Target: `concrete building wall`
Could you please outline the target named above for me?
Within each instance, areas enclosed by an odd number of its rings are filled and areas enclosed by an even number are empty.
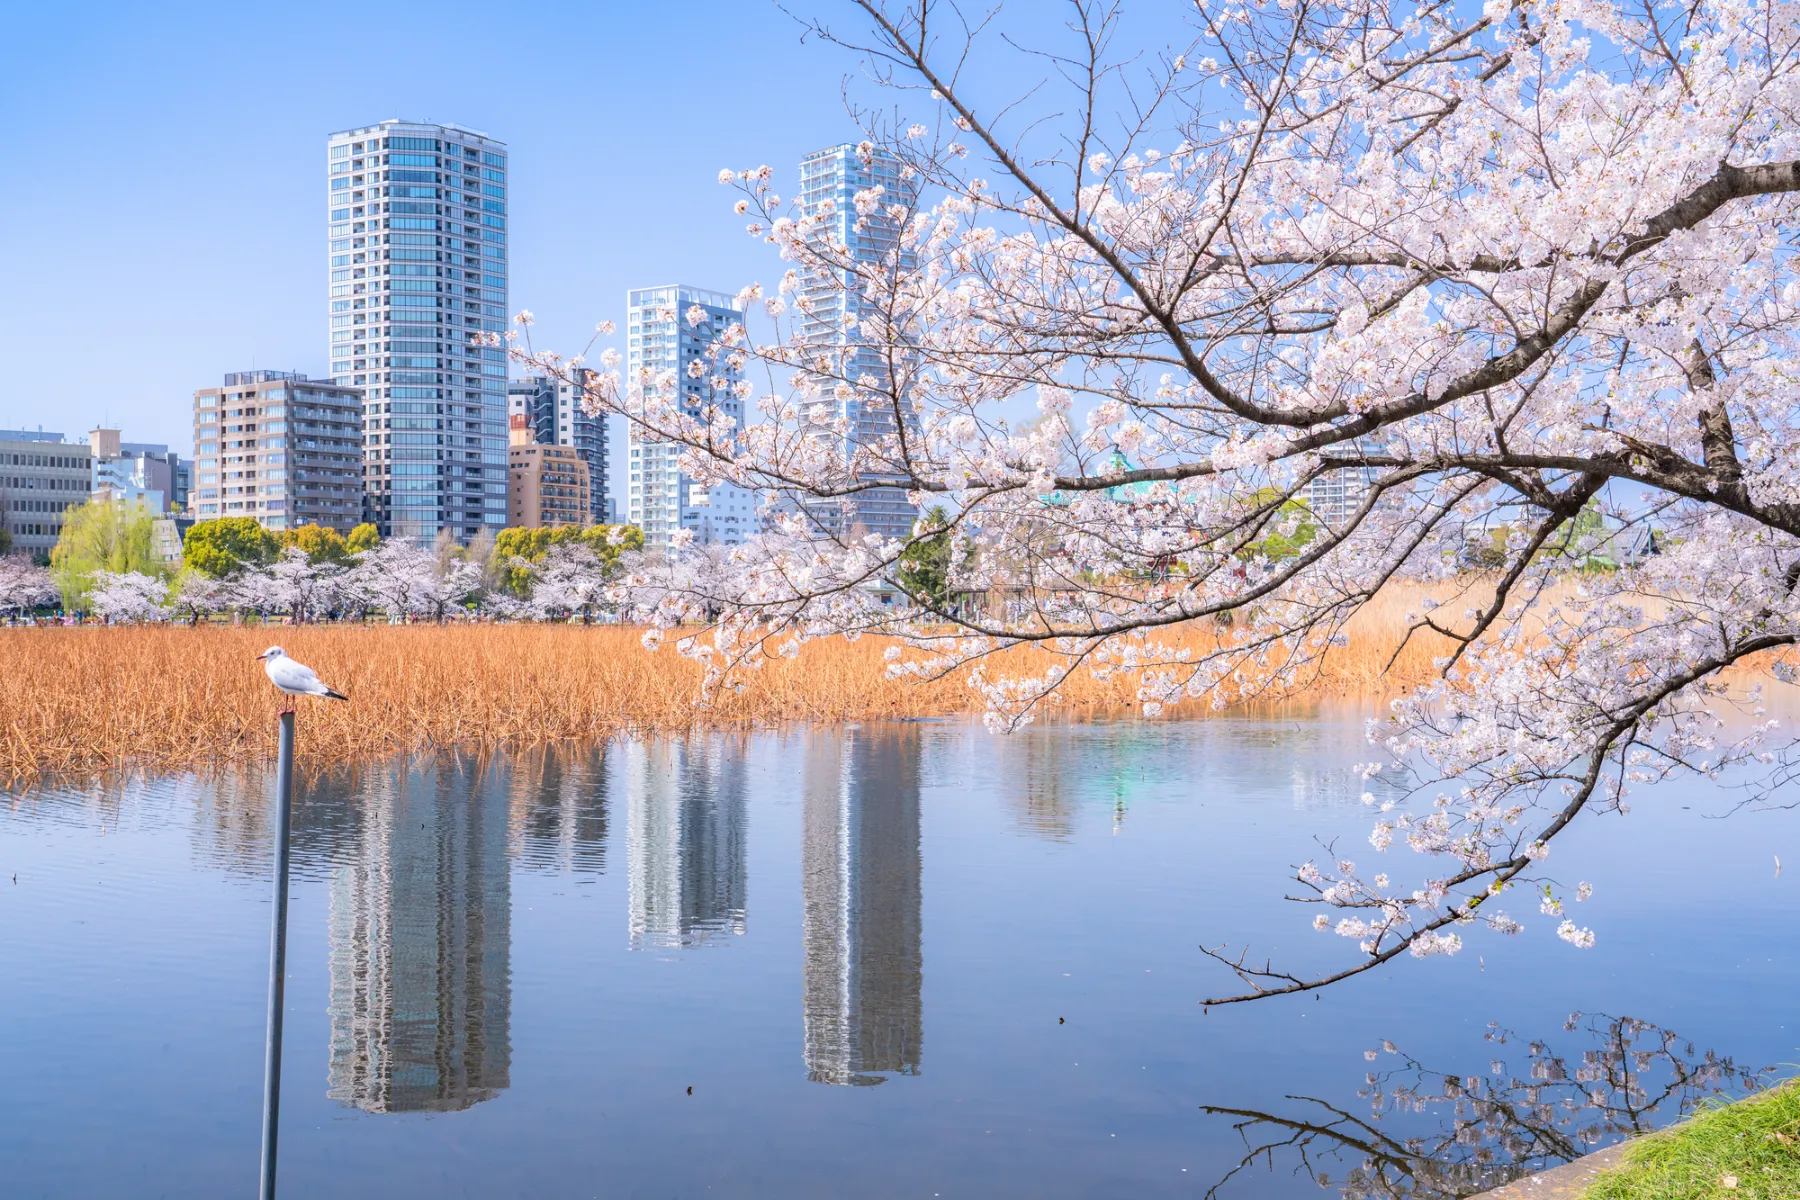
[[[199,520],[248,515],[271,529],[288,529],[314,523],[346,533],[363,519],[362,436],[362,398],[360,390],[290,372],[256,371],[227,374],[223,387],[198,389],[193,396],[196,456],[191,509]]]
[[[0,430],[0,524],[11,536],[14,551],[46,556],[59,539],[67,511],[88,501],[92,459],[88,446],[66,442],[61,433]]]
[[[535,528],[569,525],[584,526],[592,523],[590,513],[591,487],[587,465],[573,447],[539,444],[530,440],[532,431],[521,414],[513,414],[509,457],[508,526]]]

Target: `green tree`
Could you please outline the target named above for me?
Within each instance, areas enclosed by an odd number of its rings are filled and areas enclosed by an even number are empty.
[[[273,561],[281,549],[281,541],[250,517],[228,517],[195,523],[184,538],[184,561],[189,567],[213,578],[223,578],[247,566],[261,566]]]
[[[515,560],[523,559],[527,564],[540,563],[553,546],[578,544],[588,546],[610,571],[624,551],[642,550],[643,542],[642,530],[635,526],[590,525],[586,526],[565,525],[545,528],[508,528],[501,530],[495,538],[491,561],[495,566],[494,575],[507,590],[522,598],[529,593],[532,577],[531,567],[516,564]]]
[[[333,529],[316,524],[307,524],[277,536],[282,547],[299,547],[313,563],[345,564],[350,555],[346,537]]]
[[[362,523],[354,527],[346,539],[346,550],[348,554],[359,554],[380,544],[381,540],[376,524]]]
[[[169,573],[168,568],[152,551],[154,514],[140,504],[94,500],[67,511],[59,541],[50,554],[51,573],[62,595],[65,610],[83,609],[97,572],[134,572],[162,578]]]
[[[1260,555],[1276,561],[1291,559],[1300,554],[1317,536],[1319,525],[1312,511],[1304,501],[1294,498],[1283,503],[1277,511],[1266,535],[1246,548],[1248,555]],[[1259,496],[1259,502],[1266,502],[1274,496],[1273,491],[1266,497]]]
[[[9,553],[12,547],[12,535],[2,526],[0,526],[0,556]]]
[[[933,506],[923,517],[915,528],[914,539],[901,553],[896,574],[896,581],[923,606],[935,612],[946,612],[949,602],[949,576],[953,550],[949,514],[942,506]]]

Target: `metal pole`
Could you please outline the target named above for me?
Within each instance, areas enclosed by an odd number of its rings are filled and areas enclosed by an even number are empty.
[[[279,753],[275,829],[275,877],[273,894],[263,1116],[260,1200],[274,1200],[276,1172],[284,1000],[285,962],[289,873],[289,833],[292,799],[295,715],[290,711],[279,715]]]

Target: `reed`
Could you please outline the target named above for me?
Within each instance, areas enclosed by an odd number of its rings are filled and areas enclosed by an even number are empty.
[[[640,731],[951,715],[978,711],[982,702],[957,675],[925,682],[889,680],[880,638],[819,640],[748,675],[748,687],[697,708],[702,667],[668,649],[646,652],[638,630],[607,626],[515,625],[234,627],[230,626],[37,627],[0,629],[0,779],[16,783],[44,773],[86,773],[130,766],[157,769],[262,761],[275,752],[274,712],[281,701],[252,657],[274,641],[351,697],[350,704],[301,699],[304,752],[314,766],[452,746],[527,745]],[[1391,693],[1426,678],[1444,642],[1417,636],[1389,670],[1403,630],[1398,617],[1417,599],[1396,595],[1352,624],[1349,644],[1330,652],[1308,695]],[[1137,681],[1126,675],[1097,681],[1082,671],[1069,680],[1053,713],[1064,718],[1135,709]],[[989,669],[1042,672],[1052,660],[1044,650],[1018,647]],[[1216,645],[1215,628],[1201,625],[1182,635],[1196,651]],[[1229,699],[1290,699],[1253,689]],[[1170,711],[1212,707],[1202,700]]]

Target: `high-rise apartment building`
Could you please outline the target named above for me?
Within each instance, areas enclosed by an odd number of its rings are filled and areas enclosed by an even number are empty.
[[[741,427],[744,419],[742,400],[728,390],[741,373],[709,358],[708,350],[730,325],[742,321],[744,315],[735,298],[683,284],[630,290],[627,299],[629,388],[641,388],[647,372],[652,387],[664,388],[694,414],[714,404]],[[730,484],[704,485],[680,471],[680,449],[676,444],[649,439],[634,425],[628,435],[627,481],[628,521],[643,530],[645,550],[669,551],[676,530],[690,530],[697,545],[739,545],[754,531],[757,521],[755,498],[749,490]],[[690,363],[706,363],[699,377],[688,374]],[[716,392],[711,380],[724,379],[726,388]]]
[[[330,344],[333,381],[363,391],[368,513],[384,536],[430,539],[446,528],[461,540],[506,521],[506,351],[475,345],[480,334],[505,331],[507,296],[507,153],[503,142],[458,126],[392,120],[331,135],[328,141]]]
[[[595,371],[575,367],[572,381],[536,375],[513,381],[508,386],[509,417],[524,416],[538,445],[572,447],[587,467],[589,483],[589,511],[585,524],[612,524],[611,506],[607,494],[608,464],[604,414],[591,415],[582,408],[583,393]]]
[[[1314,517],[1329,528],[1340,529],[1360,508],[1370,488],[1379,477],[1379,469],[1372,466],[1349,466],[1334,469],[1310,481],[1303,490],[1302,496]],[[1347,456],[1357,454],[1381,454],[1383,449],[1377,441],[1363,436],[1340,448],[1339,453]]]
[[[0,430],[0,526],[11,536],[12,550],[40,557],[47,555],[59,540],[66,511],[88,502],[92,462],[88,446],[67,443],[61,433],[39,431]]]
[[[363,517],[362,440],[362,397],[359,389],[284,371],[260,370],[225,374],[223,387],[197,389],[194,395],[194,436],[196,456],[190,511],[201,520],[230,516],[251,516],[269,529],[290,529],[313,523],[348,533]]]
[[[834,418],[843,425],[839,448],[847,465],[859,449],[891,439],[898,429],[890,399],[881,395],[892,373],[881,347],[866,343],[853,324],[874,313],[853,263],[865,270],[901,253],[901,266],[913,266],[912,256],[901,250],[902,219],[890,214],[891,206],[910,211],[919,197],[919,183],[895,157],[875,147],[864,157],[855,145],[846,143],[809,154],[801,162],[800,206],[805,214],[823,219],[815,236],[841,246],[841,268],[809,270],[801,279],[798,336],[803,343],[838,350],[838,363],[822,392],[835,404]],[[803,506],[824,529],[834,534],[848,533],[856,526],[890,539],[907,537],[918,514],[902,486],[863,491],[847,502],[808,502]],[[857,195],[879,189],[879,203],[865,213],[858,210]],[[892,472],[862,468],[861,477],[872,482],[892,476]],[[837,397],[835,383],[849,381],[859,394]],[[860,387],[864,379],[874,381],[873,395]]]
[[[514,413],[510,417],[508,525],[517,528],[541,528],[568,525],[583,526],[591,523],[588,467],[572,447],[540,444],[533,440],[533,431],[525,415]]]

